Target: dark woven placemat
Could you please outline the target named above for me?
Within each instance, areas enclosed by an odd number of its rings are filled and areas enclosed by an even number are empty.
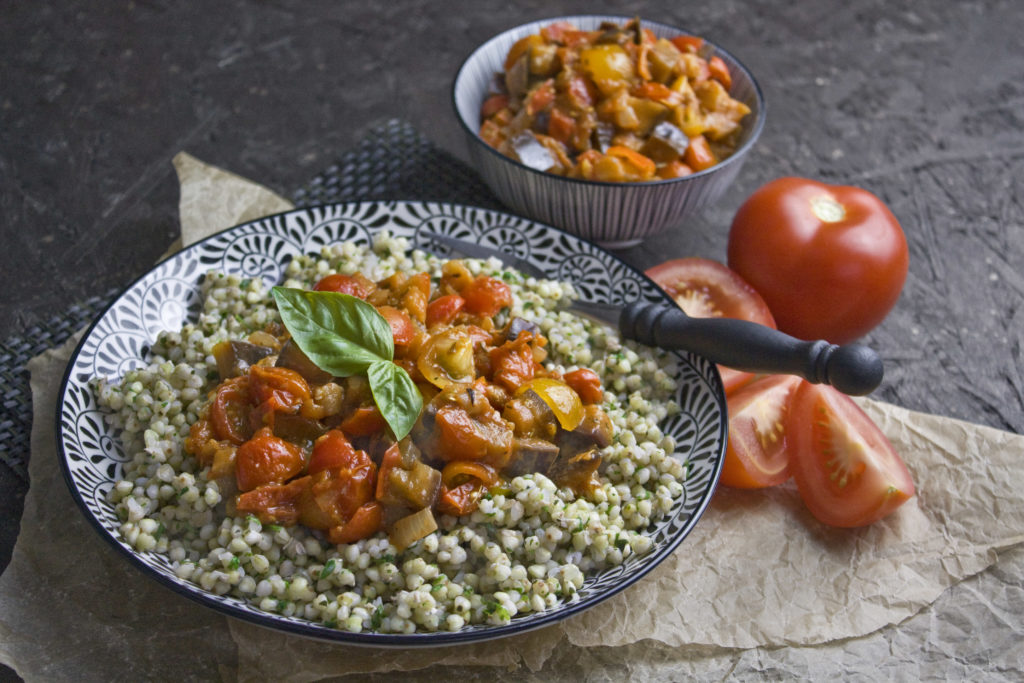
[[[455,157],[437,147],[405,121],[393,119],[369,127],[355,147],[294,194],[293,199],[298,207],[337,201],[355,201],[400,199],[426,201],[443,201],[495,209],[504,208],[472,169]]]
[[[31,393],[26,365],[31,358],[49,349],[60,346],[77,331],[97,316],[117,294],[119,290],[112,290],[104,294],[88,299],[41,323],[32,326],[22,334],[0,342],[0,380],[4,388],[2,403],[0,407],[0,460],[21,479],[28,481],[27,464],[29,452],[32,417]]]
[[[293,200],[298,207],[331,202],[402,199],[428,201],[443,201],[499,209],[503,208],[471,168],[450,154],[436,147],[406,121],[388,120],[369,126],[356,146],[294,193]],[[25,366],[32,357],[62,344],[73,334],[101,313],[119,292],[114,290],[86,300],[16,336],[0,342],[0,380],[5,388],[0,403],[0,461],[21,480],[28,482],[27,466],[30,449],[32,411],[28,372]]]

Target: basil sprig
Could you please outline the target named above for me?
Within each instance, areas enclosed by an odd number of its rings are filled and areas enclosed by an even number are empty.
[[[393,362],[394,348],[390,325],[373,306],[354,296],[335,292],[310,291],[276,286],[272,291],[284,324],[295,342],[311,361],[322,370],[336,376],[347,376],[366,373],[375,403],[397,440],[403,438],[412,430],[422,407],[422,398],[418,389],[406,371]]]

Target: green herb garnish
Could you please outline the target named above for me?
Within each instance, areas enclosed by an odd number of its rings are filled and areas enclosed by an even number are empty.
[[[329,559],[326,563],[322,569],[319,574],[319,579],[324,580],[333,573],[336,564],[334,559]]]
[[[342,377],[365,373],[375,402],[396,439],[402,439],[411,431],[422,407],[422,397],[408,373],[393,362],[394,354],[393,338],[390,326],[373,306],[356,297],[342,293],[309,291],[278,286],[271,289],[283,322],[297,345],[315,365],[325,372]]]

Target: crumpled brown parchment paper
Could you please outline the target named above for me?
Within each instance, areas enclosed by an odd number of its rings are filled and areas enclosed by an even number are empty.
[[[805,510],[791,484],[758,493],[721,489],[699,525],[677,552],[637,585],[583,614],[552,627],[491,643],[429,650],[375,650],[302,639],[223,617],[175,594],[142,575],[100,539],[75,506],[58,468],[53,422],[58,384],[77,339],[30,362],[34,408],[30,487],[15,555],[0,581],[0,659],[28,680],[158,677],[163,674],[207,679],[309,681],[400,670],[406,678],[498,677],[514,670],[517,678],[576,680],[666,679],[682,676],[815,677],[831,672],[882,680],[900,674],[965,676],[984,672],[1011,679],[1024,668],[1020,633],[1024,567],[1024,436],[863,399],[862,404],[909,463],[919,494],[888,519],[864,529],[844,530],[820,526]],[[186,245],[233,224],[290,208],[288,201],[246,180],[179,153],[174,162],[181,182],[181,240]]]

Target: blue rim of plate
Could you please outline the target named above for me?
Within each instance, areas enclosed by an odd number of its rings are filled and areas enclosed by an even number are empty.
[[[99,373],[116,378],[131,368],[146,365],[143,359],[158,331],[178,328],[197,313],[199,281],[212,268],[278,283],[286,263],[295,255],[315,253],[327,244],[354,239],[365,242],[382,229],[409,239],[411,246],[445,256],[448,251],[430,243],[424,233],[438,233],[498,248],[530,261],[555,278],[571,280],[584,299],[622,304],[639,298],[669,304],[674,303],[649,278],[602,248],[551,226],[493,210],[440,202],[369,201],[327,204],[279,213],[225,229],[172,255],[127,287],[92,323],[77,346],[62,379],[55,418],[56,439],[62,473],[76,503],[96,531],[135,567],[170,590],[231,617],[288,633],[341,644],[383,647],[432,647],[485,641],[519,634],[559,622],[609,599],[642,578],[679,547],[707,508],[720,475],[726,446],[727,416],[724,390],[715,364],[689,352],[675,352],[678,385],[675,397],[684,410],[661,423],[662,431],[677,438],[676,457],[685,456],[689,464],[683,494],[666,517],[649,530],[653,549],[642,556],[630,556],[620,565],[589,575],[576,597],[547,611],[516,616],[507,626],[473,625],[454,632],[440,631],[411,634],[351,633],[306,620],[265,612],[237,597],[215,595],[175,576],[168,556],[153,552],[139,553],[119,538],[114,507],[105,500],[126,458],[115,434],[105,423],[87,382]]]

